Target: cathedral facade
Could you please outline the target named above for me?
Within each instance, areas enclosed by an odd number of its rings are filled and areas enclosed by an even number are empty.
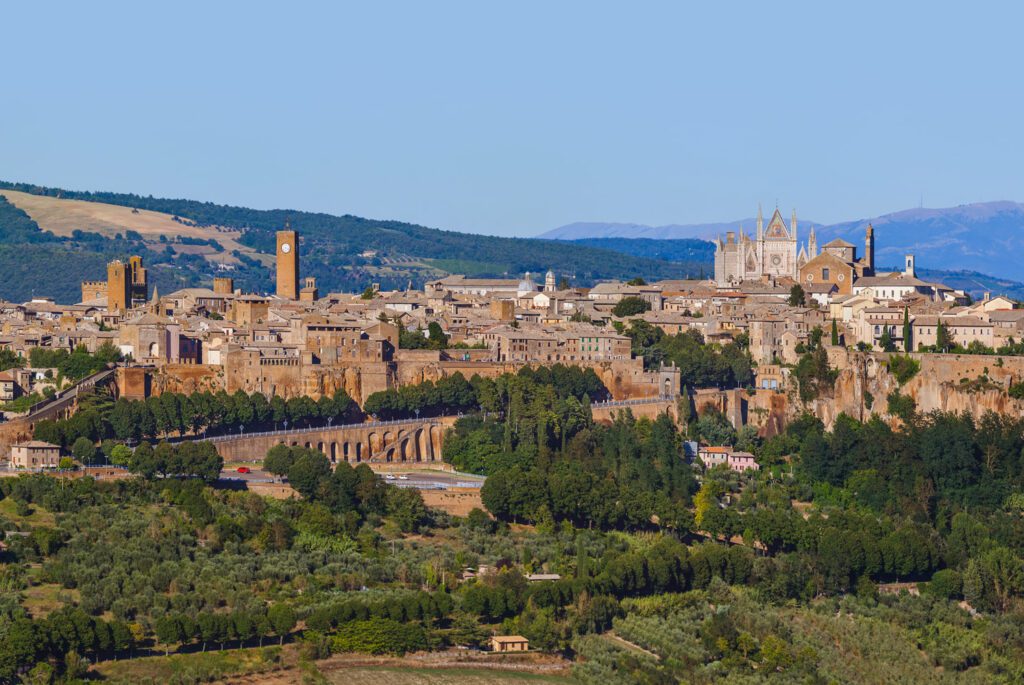
[[[818,255],[813,226],[806,247],[798,249],[796,211],[793,212],[791,223],[787,226],[777,207],[766,227],[759,206],[757,220],[756,238],[749,237],[741,228],[738,234],[731,231],[727,233],[725,238],[716,240],[715,265],[715,283],[720,287],[726,287],[747,280],[758,280],[764,277],[797,279],[801,265]]]

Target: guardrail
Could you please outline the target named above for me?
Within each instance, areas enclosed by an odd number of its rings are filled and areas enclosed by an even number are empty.
[[[623,400],[611,400],[603,402],[598,402],[591,405],[592,408],[603,408],[621,406],[625,406],[660,403],[674,400],[675,396],[666,396],[651,397]]]

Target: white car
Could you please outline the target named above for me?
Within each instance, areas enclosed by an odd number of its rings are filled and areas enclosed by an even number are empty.
[[[400,475],[397,477],[401,480],[408,480],[408,476],[403,474],[401,475]]]
[[[390,474],[386,474],[385,477],[386,480],[394,480],[395,478],[395,476]]]

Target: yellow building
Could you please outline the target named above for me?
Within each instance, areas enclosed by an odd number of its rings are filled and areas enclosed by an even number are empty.
[[[523,652],[528,651],[529,645],[528,640],[524,637],[516,635],[508,636],[495,636],[491,638],[490,643],[492,651],[497,652]]]

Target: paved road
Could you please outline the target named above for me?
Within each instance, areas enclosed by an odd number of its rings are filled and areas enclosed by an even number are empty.
[[[477,475],[437,471],[411,471],[407,473],[397,472],[380,476],[389,482],[400,487],[410,487],[420,489],[448,489],[454,487],[481,487],[485,479]],[[387,475],[394,475],[394,480],[387,479]]]
[[[420,489],[447,489],[455,487],[481,487],[484,481],[484,477],[475,475],[440,471],[425,471],[420,470],[405,472],[397,471],[377,474],[381,479],[396,486]],[[270,474],[254,467],[249,473],[240,473],[235,469],[224,469],[220,476],[221,480],[252,483],[282,482]]]

